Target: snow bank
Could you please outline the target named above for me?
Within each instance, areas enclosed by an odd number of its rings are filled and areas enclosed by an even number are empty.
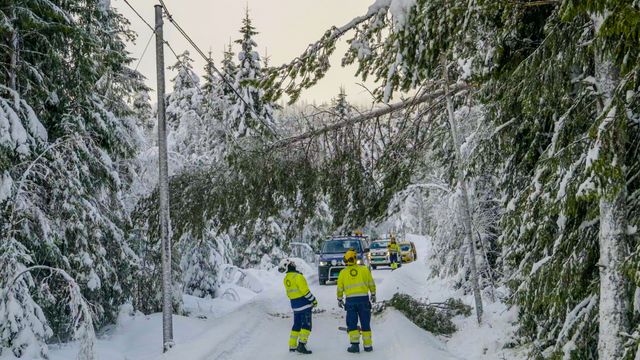
[[[451,353],[464,359],[525,359],[524,355],[510,349],[503,349],[504,345],[511,343],[516,329],[517,312],[516,308],[509,309],[505,304],[499,301],[491,302],[485,296],[483,300],[484,308],[483,324],[479,326],[476,321],[475,314],[469,317],[457,316],[452,320],[458,329],[450,338],[440,337],[447,343],[447,348]],[[379,298],[385,300],[389,299],[397,292],[403,293],[432,302],[442,302],[450,298],[459,298],[472,307],[474,303],[472,294],[464,294],[463,290],[454,290],[454,280],[438,277],[432,277],[430,268],[427,261],[431,250],[431,244],[428,238],[414,235],[408,235],[407,239],[415,243],[419,260],[409,264],[405,264],[400,268],[392,273],[379,284],[378,289]],[[505,293],[506,289],[496,289],[496,293]]]

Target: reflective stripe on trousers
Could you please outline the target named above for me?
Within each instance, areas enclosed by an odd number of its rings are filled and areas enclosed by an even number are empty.
[[[296,349],[297,347],[299,332],[297,331],[292,330],[290,334],[289,343],[289,348],[292,349]]]
[[[372,332],[370,331],[362,331],[362,335],[363,343],[364,347],[367,348],[372,347]]]
[[[358,330],[353,330],[348,332],[349,335],[350,343],[355,344],[359,344],[360,340],[360,331]]]
[[[299,342],[305,344],[307,343],[311,331],[306,329],[302,329],[299,334]]]

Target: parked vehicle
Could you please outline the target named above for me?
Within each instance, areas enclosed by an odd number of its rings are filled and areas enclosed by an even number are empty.
[[[369,255],[370,259],[370,264],[373,269],[375,269],[379,266],[390,266],[390,262],[388,246],[390,241],[389,239],[379,239],[381,240],[376,240],[371,243]]]
[[[407,241],[401,241],[403,242],[399,242],[400,252],[401,259],[403,263],[407,263],[415,261],[417,258],[417,254],[416,250],[415,245],[413,242]]]
[[[345,267],[343,257],[347,250],[352,249],[357,253],[357,263],[369,266],[369,260],[367,255],[369,251],[369,242],[367,237],[363,235],[351,235],[347,236],[336,236],[324,241],[319,255],[318,270],[318,276],[320,285],[324,285],[329,281],[336,281],[340,272]]]

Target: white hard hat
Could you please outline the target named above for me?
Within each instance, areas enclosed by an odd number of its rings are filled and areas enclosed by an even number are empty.
[[[295,268],[296,266],[295,262],[292,259],[286,258],[282,260],[281,260],[278,266],[278,271],[282,273],[286,272],[287,271],[289,267],[291,267]]]

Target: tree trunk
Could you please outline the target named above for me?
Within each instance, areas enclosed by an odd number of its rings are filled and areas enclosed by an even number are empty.
[[[472,230],[472,213],[469,202],[468,193],[462,156],[461,155],[457,131],[458,129],[454,111],[453,99],[449,89],[448,67],[445,60],[443,62],[445,78],[444,85],[448,115],[448,119],[450,124],[450,131],[455,151],[455,156],[457,172],[457,178],[462,194],[462,218],[466,237],[468,242],[469,254],[469,262],[471,274],[471,280],[474,296],[478,324],[481,324],[483,312],[483,307],[477,269],[475,249],[475,242]]]
[[[626,121],[616,121],[616,108],[613,102],[615,90],[619,83],[618,70],[601,47],[597,46],[595,52],[595,70],[597,89],[601,97],[601,101],[598,106],[598,120],[606,113],[599,126],[596,146],[600,148],[600,155],[605,166],[599,166],[600,191],[599,196],[600,223],[599,242],[600,259],[599,263],[600,271],[599,326],[598,356],[600,360],[621,359],[624,351],[624,339],[620,333],[627,331],[628,323],[626,316],[629,306],[626,280],[622,266],[627,252],[626,239],[627,216],[626,205],[627,191],[623,165],[624,164],[626,135],[625,127]],[[591,14],[596,36],[604,20],[603,16]]]
[[[12,31],[10,35],[10,44],[11,42],[10,54],[9,83],[10,89],[17,93],[17,78],[18,56],[18,43],[17,20],[15,5],[11,9],[11,17]],[[16,94],[15,103],[16,101],[16,111],[19,105],[19,101]]]

